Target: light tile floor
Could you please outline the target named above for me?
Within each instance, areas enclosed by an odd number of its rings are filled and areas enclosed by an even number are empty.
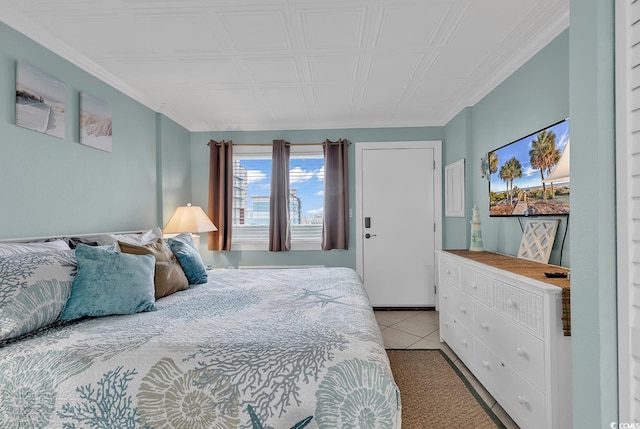
[[[383,339],[386,348],[401,349],[442,349],[451,359],[486,403],[508,429],[518,429],[518,425],[516,424],[470,372],[453,351],[446,344],[440,342],[439,331],[439,315],[437,311],[417,310],[376,310],[375,314]]]

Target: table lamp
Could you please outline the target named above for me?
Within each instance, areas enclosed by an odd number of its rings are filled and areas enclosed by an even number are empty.
[[[177,234],[187,232],[191,234],[197,248],[199,248],[200,238],[199,234],[203,232],[217,231],[216,227],[204,212],[201,207],[188,204],[185,206],[181,206],[177,208],[163,229],[163,234]]]

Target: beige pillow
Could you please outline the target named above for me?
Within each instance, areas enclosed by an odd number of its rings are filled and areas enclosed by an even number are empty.
[[[154,277],[155,297],[157,299],[170,295],[178,291],[187,289],[189,285],[186,277],[178,261],[162,238],[158,239],[147,244],[143,245],[137,245],[121,241],[117,241],[123,253],[142,255],[145,254],[152,254],[155,258],[155,273]]]

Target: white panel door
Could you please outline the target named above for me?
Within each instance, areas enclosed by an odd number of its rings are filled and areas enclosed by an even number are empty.
[[[430,147],[391,148],[365,148],[359,151],[360,168],[357,173],[361,175],[358,186],[361,205],[359,215],[360,228],[358,228],[361,251],[361,273],[368,295],[374,307],[435,307],[436,300],[434,283],[435,279],[434,251],[436,246],[436,208],[441,203],[435,201],[435,149]]]

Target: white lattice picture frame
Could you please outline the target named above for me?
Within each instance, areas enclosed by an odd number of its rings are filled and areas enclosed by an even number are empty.
[[[560,220],[556,219],[553,220],[527,220],[517,257],[520,258],[542,263],[548,263],[555,239],[555,237]]]

